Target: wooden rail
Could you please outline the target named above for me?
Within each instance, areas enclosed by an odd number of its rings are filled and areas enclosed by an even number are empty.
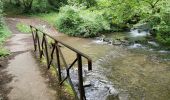
[[[32,26],[30,26],[32,34],[34,44],[34,48],[36,52],[38,46],[38,50],[40,58],[42,58],[43,55],[46,59],[48,69],[50,69],[51,66],[53,61],[54,61],[54,57],[55,55],[57,64],[56,68],[58,73],[58,79],[61,86],[65,80],[69,79],[68,80],[75,94],[77,99],[84,100],[86,100],[85,92],[83,84],[83,73],[82,62],[82,58],[83,56],[86,60],[87,58],[88,66],[88,70],[92,70],[92,61],[90,57],[83,53],[68,45],[63,42],[56,39],[46,33],[43,32],[36,28]],[[69,72],[70,70],[77,61],[78,71],[78,85],[79,95],[77,95],[76,91],[72,83]],[[71,64],[72,65],[68,66],[62,52],[60,48],[61,46],[61,45],[69,49],[75,53],[76,54],[76,58],[75,59]],[[63,60],[63,63],[65,67],[67,74],[65,78],[64,79],[62,75],[61,60]],[[55,42],[48,43],[47,37],[53,40]],[[47,46],[50,45],[51,45],[52,50],[51,51],[47,48],[51,48]]]

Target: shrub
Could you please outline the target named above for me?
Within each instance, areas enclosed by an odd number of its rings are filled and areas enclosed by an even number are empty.
[[[170,47],[170,19],[169,21],[170,16],[170,12],[165,12],[167,13],[163,13],[161,16],[161,23],[154,28],[157,30],[157,35],[156,39],[161,43],[164,45],[169,45]]]
[[[80,24],[82,20],[79,16],[79,15],[75,9],[73,7],[65,6],[66,7],[62,7],[60,10],[60,13],[59,13],[57,18],[56,25],[59,31],[62,32],[66,33],[67,34],[72,36],[76,36],[77,31],[76,31],[79,24],[80,26]]]
[[[152,15],[150,18],[149,16],[147,20],[149,25],[149,26],[153,28],[154,27],[157,25],[159,25],[161,22],[161,16],[158,14],[154,14],[156,15]]]
[[[170,46],[170,32],[169,34],[170,30],[165,30],[167,29],[163,28],[162,29],[161,28],[157,34],[157,38],[156,36],[157,41],[164,45]],[[169,28],[170,28],[170,27],[169,26]]]
[[[57,19],[56,24],[58,30],[72,36],[87,37],[91,37],[98,36],[100,32],[107,30],[110,30],[110,25],[108,20],[103,17],[102,13],[95,11],[91,11],[87,9],[82,8],[78,8],[74,6],[65,6],[60,9],[59,15]]]

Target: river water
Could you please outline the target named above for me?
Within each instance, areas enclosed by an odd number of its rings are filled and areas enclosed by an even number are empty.
[[[141,44],[135,43],[137,44],[132,44],[128,46],[120,46],[110,45],[105,42],[99,40],[89,39],[85,39],[74,37],[69,37],[65,35],[60,35],[62,36],[57,36],[56,38],[70,45],[84,53],[88,55],[92,58],[94,62],[98,61],[100,66],[103,70],[103,75],[107,77],[109,81],[111,81],[113,85],[114,83],[115,88],[119,90],[120,94],[124,93],[128,94],[128,98],[126,99],[133,100],[169,100],[170,96],[170,63],[169,59],[170,57],[170,53],[169,51],[159,50],[155,50],[151,48],[146,47]],[[105,37],[112,37],[129,36],[135,38],[144,37],[142,36],[150,35],[146,32],[139,32],[135,30],[130,31],[132,32],[126,33],[121,33],[115,34],[117,33],[110,34]],[[63,49],[61,46],[62,52],[68,55],[65,57],[69,63],[74,60],[75,56],[75,54],[67,49],[63,47]],[[156,43],[151,41],[150,44],[157,45]],[[86,63],[84,60],[84,64]]]

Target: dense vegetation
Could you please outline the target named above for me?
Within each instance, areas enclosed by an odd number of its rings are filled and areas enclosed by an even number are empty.
[[[168,0],[13,0],[15,1],[9,0],[4,0],[5,8],[7,9],[9,8],[9,4],[20,8],[18,9],[22,9],[22,13],[34,13],[32,14],[54,12],[58,13],[57,16],[54,21],[56,22],[55,25],[57,29],[61,32],[63,32],[71,36],[88,37],[93,37],[98,36],[102,34],[107,33],[118,31],[127,31],[131,29],[134,25],[146,25],[144,26],[144,30],[148,30],[150,31],[152,35],[152,39],[153,39],[159,42],[164,45],[170,45],[170,24],[169,20],[170,14],[170,1]]]
[[[59,31],[66,33],[72,36],[91,37],[97,36],[101,33],[111,32],[116,31],[123,31],[128,30],[134,26],[135,24],[139,24],[141,25],[145,24],[145,30],[149,30],[152,34],[153,38],[164,45],[170,45],[170,25],[169,21],[170,15],[170,1],[166,0],[140,0],[142,1],[134,0],[93,0],[90,2],[86,1],[80,4],[75,0],[70,1],[72,0],[68,1],[68,5],[66,5],[60,8],[59,12],[59,16],[57,18],[56,25]]]
[[[84,2],[80,4],[74,0],[73,2],[69,1],[67,5],[60,8],[59,15],[57,18],[56,25],[59,30],[60,31],[68,34],[72,36],[88,37],[92,37],[100,35],[100,33],[103,33],[117,31],[124,31],[128,30],[134,26],[135,24],[139,24],[141,25],[145,24],[145,30],[149,30],[152,34],[153,38],[164,45],[170,45],[170,25],[169,21],[170,15],[170,1],[166,0],[140,0],[142,1],[134,0],[97,0],[89,4],[88,1]]]
[[[5,49],[3,48],[2,44],[7,36],[9,36],[10,33],[4,23],[3,14],[3,5],[1,0],[0,1],[0,57],[3,56],[5,56],[9,54],[9,52]]]

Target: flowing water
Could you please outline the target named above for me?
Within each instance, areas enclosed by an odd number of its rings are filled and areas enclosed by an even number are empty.
[[[102,42],[102,40],[86,39],[71,37],[69,37],[65,35],[60,35],[62,36],[57,36],[56,38],[70,45],[88,55],[93,59],[93,62],[98,61],[101,68],[102,66],[103,70],[103,75],[105,75],[119,91],[121,95],[125,93],[128,94],[128,99],[131,100],[169,100],[170,96],[170,64],[169,60],[170,56],[170,52],[169,51],[159,50],[155,50],[151,48],[148,48],[139,43],[133,44],[129,46],[124,47],[120,46],[109,45],[105,42]],[[119,34],[114,33],[107,36],[106,37],[121,37],[127,36],[135,38],[140,38],[144,36],[149,35],[147,32],[139,32],[135,30],[132,31],[128,33],[117,33]],[[61,47],[64,53],[68,55],[64,57],[70,62],[75,58],[74,53],[70,51],[63,47],[64,48]],[[148,42],[148,44],[153,44],[151,45],[159,46],[159,45],[152,41]]]
[[[93,61],[94,62],[105,55],[110,51],[115,48],[115,47],[103,44],[98,44],[97,45],[96,40],[90,39],[86,39],[74,37],[69,37],[65,35],[61,35],[63,36],[57,36],[56,39],[57,39],[64,42],[65,43],[70,45],[71,46],[84,53],[91,57]],[[68,62],[69,63],[75,59],[76,54],[65,47],[61,47],[61,51],[62,50],[64,55]]]
[[[99,40],[91,39],[86,39],[73,37],[69,37],[63,34],[56,34],[56,33],[55,29],[54,31],[51,31],[47,32],[52,34],[50,35],[56,36],[55,38],[68,44],[72,46],[82,52],[90,56],[93,60],[94,65],[95,65],[93,69],[96,70],[96,69],[100,70],[100,73],[96,76],[107,78],[107,82],[114,84],[114,86],[118,91],[119,89],[119,95],[121,95],[119,98],[122,100],[169,100],[170,96],[170,51],[165,50],[161,49],[158,50],[153,48],[148,48],[148,46],[140,44],[141,43],[135,43],[135,42],[127,46],[117,45],[111,45],[107,43],[109,42],[103,42],[103,38]],[[109,34],[105,37],[113,39],[126,39],[126,36],[127,37],[135,41],[141,39],[150,34],[147,32],[141,32],[137,30],[132,30],[129,32],[117,33]],[[72,64],[71,63],[75,58],[76,54],[73,52],[62,46],[61,48],[65,58],[66,58],[68,64]],[[153,41],[149,41],[148,44],[151,45],[158,47],[159,45]],[[86,64],[85,60],[83,60],[85,65]],[[127,98],[125,99],[121,98],[123,97]],[[110,99],[108,100],[112,100],[114,99]],[[100,93],[97,94],[100,95]]]

